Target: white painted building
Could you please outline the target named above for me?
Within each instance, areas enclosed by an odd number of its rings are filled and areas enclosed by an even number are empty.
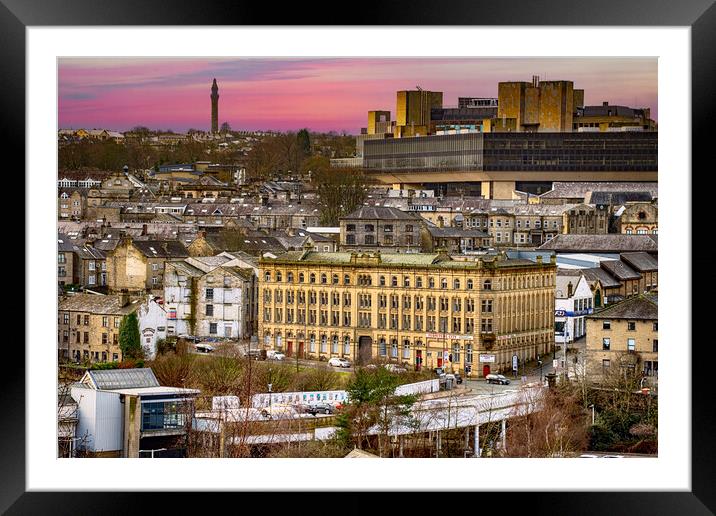
[[[569,343],[586,335],[586,327],[585,316],[593,313],[593,295],[586,278],[582,275],[571,275],[561,274],[559,270],[556,277],[555,296],[555,342],[560,343]]]
[[[155,298],[150,295],[137,309],[136,313],[137,315],[142,346],[145,358],[150,359],[154,359],[157,351],[157,342],[161,339],[165,339],[167,335],[167,313],[163,306],[159,304]]]
[[[164,300],[167,313],[167,331],[169,335],[194,335],[202,337],[241,339],[247,338],[254,333],[257,308],[257,269],[250,263],[229,253],[224,253],[211,257],[190,257],[184,260],[165,263]]]

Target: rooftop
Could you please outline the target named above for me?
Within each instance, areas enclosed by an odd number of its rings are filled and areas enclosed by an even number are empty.
[[[105,295],[85,293],[74,293],[59,301],[59,311],[68,311],[85,312],[95,314],[118,315],[125,315],[134,312],[142,302],[138,299],[131,301],[126,306],[122,306],[119,295]]]
[[[592,315],[588,316],[589,318],[604,319],[656,320],[658,320],[658,297],[653,294],[644,294],[636,296],[630,297],[622,301],[609,305],[605,308],[596,312]]]
[[[653,253],[658,252],[658,240],[656,235],[627,235],[617,234],[595,235],[582,235],[560,234],[547,242],[538,248],[540,250],[549,250],[565,252],[571,251],[583,253],[594,252],[622,252],[643,251]]]

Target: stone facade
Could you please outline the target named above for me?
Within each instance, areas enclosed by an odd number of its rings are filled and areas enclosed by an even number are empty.
[[[587,317],[587,375],[590,380],[596,382],[603,381],[613,374],[629,373],[654,377],[658,376],[658,302],[655,295],[640,295],[612,305]]]
[[[513,354],[526,361],[552,350],[554,339],[554,320],[555,264],[502,258],[456,261],[442,254],[322,253],[304,251],[287,253],[275,259],[261,259],[259,266],[259,340],[263,347],[312,358],[344,356],[355,362],[382,360],[405,363],[416,368],[445,366],[466,374],[466,365],[472,376],[510,369]],[[480,362],[480,354],[490,355],[494,362]]]

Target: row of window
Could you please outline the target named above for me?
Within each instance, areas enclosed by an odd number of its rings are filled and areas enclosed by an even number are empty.
[[[405,314],[401,317],[397,314],[378,314],[377,329],[389,329],[409,331],[433,331],[460,333],[475,333],[475,318],[471,317],[464,318],[464,325],[462,317],[433,316],[411,315]],[[352,312],[345,312],[322,310],[308,310],[308,315],[305,309],[286,309],[284,318],[284,312],[283,308],[277,308],[272,312],[270,308],[265,308],[263,312],[263,323],[271,323],[302,324],[339,327],[352,327]],[[358,328],[373,328],[372,314],[368,312],[358,312]],[[480,318],[480,329],[481,333],[493,333],[493,318]],[[451,327],[447,324],[452,321]]]
[[[90,322],[90,318],[89,314],[76,314],[76,326],[82,325],[89,326]],[[62,313],[62,323],[66,325],[70,324],[70,313]],[[102,316],[102,327],[109,327],[110,317],[108,316]],[[121,317],[113,317],[114,328],[119,328]]]
[[[495,227],[499,228],[503,227],[507,228],[511,227],[510,219],[504,219],[504,225],[502,219],[489,219],[489,226],[487,220],[482,220],[478,218],[467,218],[467,225],[470,227],[481,227],[490,228]],[[524,220],[524,228],[528,229],[532,227],[539,229],[543,227],[543,225],[546,230],[549,226],[549,221],[542,221],[538,219],[533,223],[529,220]],[[522,228],[523,224],[523,221],[518,219],[515,222],[515,228]],[[559,222],[555,219],[552,223],[552,229],[559,229]]]
[[[373,235],[365,235],[362,243],[365,245],[376,245],[376,240]],[[394,245],[393,235],[385,235],[382,239],[382,244],[387,245]],[[346,244],[351,245],[356,245],[356,235],[350,234],[346,236]],[[404,245],[414,245],[415,243],[411,235],[405,235],[404,238]]]
[[[373,280],[371,275],[364,274],[358,276],[358,285],[372,285]],[[531,281],[527,280],[521,283],[522,288],[539,286],[537,278]],[[378,279],[378,286],[388,286],[388,278],[382,274]],[[411,278],[408,276],[403,276],[402,283],[402,287],[406,288],[410,288]],[[397,276],[391,276],[389,280],[391,287],[398,287],[399,280]],[[488,279],[483,282],[483,290],[492,290],[492,280]],[[452,288],[456,290],[460,289],[462,284],[460,279],[453,279]],[[435,288],[436,283],[434,277],[428,277],[427,288]],[[331,274],[331,284],[335,285],[339,284],[339,274]],[[440,279],[440,288],[444,289],[448,288],[449,282],[447,278]],[[423,277],[415,277],[416,288],[423,288]],[[328,274],[322,273],[320,276],[320,284],[328,284]],[[310,273],[308,277],[310,283],[315,285],[317,277],[317,273]],[[281,271],[276,271],[275,278],[275,282],[283,282],[283,276]],[[472,290],[474,287],[474,280],[468,279],[465,285],[467,290]],[[272,277],[271,272],[267,271],[264,274],[264,282],[272,282]],[[286,281],[288,283],[294,283],[294,274],[288,271]],[[298,283],[305,283],[305,273],[298,273]],[[345,274],[343,284],[350,285],[350,276]],[[543,277],[542,286],[545,286],[546,279]]]
[[[101,361],[106,362],[108,358],[108,352],[94,352],[90,353],[87,349],[80,353],[80,350],[73,350],[73,357],[75,361],[79,362],[82,358],[85,360],[90,360],[91,357],[95,361],[100,361],[101,356]],[[119,353],[112,353],[112,361],[119,361]]]
[[[627,321],[627,331],[636,331],[636,321]],[[602,330],[611,330],[611,320],[604,320],[602,323]],[[654,321],[652,324],[652,331],[658,331],[658,321]]]
[[[633,338],[627,338],[627,346],[626,348],[628,352],[636,352],[636,340]],[[611,351],[611,338],[606,337],[602,339],[602,350],[607,351]],[[652,342],[652,352],[658,352],[658,340],[654,339]]]
[[[375,226],[372,224],[364,224],[364,232],[375,232]],[[394,231],[393,225],[384,225],[382,230],[386,233],[390,233]],[[403,231],[407,233],[412,233],[414,228],[412,224],[406,224]],[[346,230],[351,232],[356,231],[356,224],[346,224]]]

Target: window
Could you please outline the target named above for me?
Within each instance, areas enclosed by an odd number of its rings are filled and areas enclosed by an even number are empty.
[[[656,339],[654,339],[652,345],[652,352],[656,353],[657,351],[658,353],[658,340]]]
[[[467,290],[472,290],[473,288],[473,281],[472,279],[468,279],[466,285]]]
[[[206,300],[213,299],[213,288],[207,288],[205,294]]]
[[[84,315],[84,325],[88,326],[89,324],[89,315]]]
[[[634,321],[628,321],[627,324],[627,330],[630,331],[635,331],[636,329],[636,322]]]
[[[213,335],[217,334],[217,323],[210,323],[209,326],[209,333]]]
[[[355,231],[355,224],[347,224],[346,227],[346,231]]]
[[[392,339],[391,342],[391,358],[397,358],[398,356],[398,343],[397,339]]]
[[[611,328],[611,322],[609,321],[603,321],[603,330],[610,330]]]
[[[458,279],[454,279],[453,284],[453,289],[458,290],[460,289],[460,280]]]
[[[628,352],[634,352],[635,350],[635,339],[631,338],[627,339],[627,348]]]
[[[315,283],[316,281],[316,277],[315,273],[310,273],[309,280],[310,283]]]
[[[406,288],[410,287],[410,278],[408,277],[404,277],[403,280],[403,287],[407,287]]]
[[[405,226],[405,232],[408,233],[412,233],[413,231],[413,226],[409,224]]]
[[[492,300],[482,300],[481,303],[481,312],[484,313],[492,313]]]
[[[654,331],[658,331],[658,322],[654,322],[652,325],[653,332]]]
[[[372,235],[365,235],[364,239],[364,243],[367,245],[373,245],[374,243],[374,236]]]
[[[281,282],[282,280],[282,273],[279,271],[277,271],[276,274],[276,282]]]
[[[102,344],[104,345],[108,344],[108,335],[107,333],[103,333],[102,336]]]
[[[442,278],[441,281],[441,288],[443,289],[447,289],[448,287],[448,281],[446,278]]]
[[[402,358],[405,359],[409,359],[410,357],[410,344],[409,340],[405,340],[403,344],[403,349]]]
[[[108,327],[108,318],[107,316],[103,316],[102,319],[102,326],[104,327]]]
[[[492,284],[491,280],[487,279],[489,280],[485,280],[483,284],[483,289],[486,290],[491,290],[492,288]]]
[[[214,315],[213,310],[213,305],[207,304],[206,307],[205,315],[208,316],[212,316]]]
[[[347,274],[345,274],[344,277],[344,282],[343,280],[344,285],[349,285],[350,283],[350,276]]]
[[[337,274],[333,274],[332,277],[332,284],[334,284],[335,285],[339,283],[339,276]]]
[[[609,369],[610,367],[610,360],[608,359],[604,359],[603,358],[602,363],[603,370]]]
[[[433,289],[435,288],[435,281],[433,277],[430,277],[428,283],[428,288]]]
[[[610,338],[603,338],[602,341],[603,341],[603,345],[602,349],[608,351],[610,350]]]
[[[287,282],[289,283],[293,283],[294,279],[294,277],[293,272],[288,272],[287,275]]]
[[[422,288],[423,286],[423,282],[422,277],[417,277],[416,280],[416,288]]]
[[[338,353],[338,336],[336,335],[332,336],[331,353],[336,354]]]
[[[393,225],[385,225],[384,228],[384,232],[388,233],[393,232]]]
[[[298,277],[299,283],[304,283],[305,279],[305,277],[304,273],[300,272]]]

